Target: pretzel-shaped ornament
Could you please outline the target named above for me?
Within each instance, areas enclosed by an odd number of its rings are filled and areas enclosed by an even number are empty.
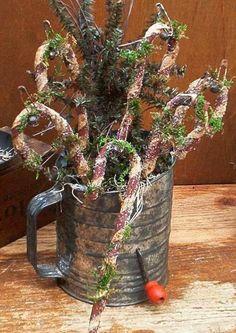
[[[27,167],[33,170],[41,171],[44,169],[42,165],[42,158],[36,151],[29,147],[25,139],[24,131],[30,122],[30,117],[49,119],[55,127],[59,137],[62,147],[67,146],[69,153],[69,155],[75,166],[77,175],[83,179],[87,175],[88,169],[88,165],[81,151],[78,138],[73,132],[72,128],[64,118],[59,115],[56,111],[41,103],[37,102],[30,104],[27,108],[23,109],[13,122],[12,130],[13,140],[13,144],[16,150],[24,160]]]
[[[38,92],[47,91],[49,88],[48,72],[49,64],[47,60],[47,56],[53,59],[58,56],[62,57],[65,64],[71,75],[72,80],[76,79],[79,73],[79,65],[75,54],[69,42],[68,44],[66,37],[64,38],[58,34],[54,34],[50,22],[46,20],[47,21],[43,21],[45,30],[48,36],[55,35],[52,39],[49,38],[41,44],[41,46],[37,49],[34,62],[35,78],[37,88]],[[53,48],[50,52],[52,45],[53,43]]]
[[[217,98],[215,102],[215,109],[214,109],[210,119],[208,113],[210,105],[209,103],[205,102],[204,109],[205,114],[205,118],[202,122],[201,120],[196,121],[195,127],[187,136],[183,145],[178,145],[172,154],[177,157],[181,159],[185,158],[188,152],[194,149],[195,146],[200,140],[204,135],[209,135],[211,138],[215,133],[216,131],[214,127],[214,120],[221,124],[224,113],[225,115],[228,99],[229,87],[223,86],[220,93]]]
[[[195,127],[186,137],[183,144],[177,145],[171,154],[181,159],[185,158],[186,154],[193,149],[196,143],[200,140],[203,135],[207,134],[211,136],[214,134],[214,128],[213,124],[214,120],[219,123],[221,122],[226,110],[228,98],[229,87],[225,86],[224,83],[226,79],[227,67],[227,60],[222,60],[218,75],[215,79],[208,73],[207,73],[202,77],[192,82],[186,92],[177,95],[168,102],[166,107],[170,110],[174,111],[173,120],[173,125],[177,126],[183,123],[186,113],[191,106],[197,107],[198,98],[202,98],[202,114],[200,117],[195,110]],[[154,171],[157,159],[161,154],[161,146],[165,145],[165,141],[158,129],[157,130],[153,130],[144,160],[142,174],[145,178]],[[208,102],[204,100],[203,93],[205,89],[210,89],[211,91],[219,94],[215,102],[215,110],[213,110]],[[220,80],[220,72],[223,67],[226,69],[222,80]],[[212,109],[213,113],[211,116],[211,120],[209,120],[209,110]],[[169,149],[167,146],[169,153],[173,147],[169,142]],[[211,89],[217,85],[218,90]]]

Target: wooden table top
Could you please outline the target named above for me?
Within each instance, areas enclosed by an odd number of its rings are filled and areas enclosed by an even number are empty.
[[[169,296],[167,303],[160,306],[155,306],[146,302],[139,305],[117,308],[106,308],[102,318],[101,333],[236,333],[236,303],[235,294],[236,272],[236,185],[201,185],[199,186],[175,186],[174,193],[172,227],[169,260],[170,280],[167,288]],[[56,333],[60,332],[77,333],[86,333],[91,306],[76,300],[64,293],[56,284],[54,280],[39,278],[26,259],[26,252],[25,237],[0,249],[0,333],[30,333],[35,332]],[[54,244],[54,225],[50,225],[39,230],[39,249],[41,254],[45,256],[53,256]]]

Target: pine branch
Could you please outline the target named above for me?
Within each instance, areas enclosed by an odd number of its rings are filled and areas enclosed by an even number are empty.
[[[123,7],[123,3],[121,0],[117,1],[111,0],[106,0],[107,12],[108,15],[105,33],[105,38],[113,41],[115,47],[117,47],[121,40],[123,33],[122,28],[121,30],[122,17]]]
[[[81,35],[79,27],[74,18],[73,15],[64,3],[63,1],[59,0],[49,0],[49,3],[56,15],[60,20],[63,25],[67,30],[68,32],[72,34],[78,43],[81,41]]]
[[[75,0],[78,6],[80,12],[78,18],[81,24],[82,25],[86,26],[89,30],[89,28],[92,29],[97,30],[98,34],[99,32],[99,31],[96,25],[92,12],[92,8],[94,1],[95,0],[85,0],[79,1],[81,0]]]
[[[121,25],[123,5],[122,1],[106,0],[107,12],[108,16],[107,21],[103,44],[103,51],[101,54],[96,73],[96,78],[95,78],[97,90],[99,95],[102,96],[105,91],[109,101],[109,96],[112,91],[114,92],[117,91],[116,85],[117,77],[119,77],[118,72],[118,67],[119,53],[118,46],[121,40],[122,36],[122,31],[120,25]]]
[[[143,101],[151,107],[159,109],[161,109],[166,106],[166,101],[162,98],[156,96],[146,92],[142,91],[140,96]]]
[[[94,0],[82,0],[84,1],[75,0],[79,8],[78,17],[77,17],[83,39],[83,43],[80,45],[85,58],[87,62],[96,62],[97,55],[101,52],[101,47],[100,42],[102,33],[98,28],[95,22],[95,20],[92,12]]]

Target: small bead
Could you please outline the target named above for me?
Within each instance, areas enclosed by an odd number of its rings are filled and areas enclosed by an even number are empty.
[[[54,51],[50,51],[49,54],[49,59],[52,60],[56,57],[56,52]]]
[[[38,117],[36,116],[30,116],[28,122],[29,125],[33,127],[39,126],[38,125]]]
[[[169,39],[170,38],[170,34],[168,32],[164,31],[163,30],[160,34],[160,38],[165,41]]]
[[[220,92],[220,88],[219,84],[215,83],[213,83],[210,87],[210,91],[213,93],[219,93]]]
[[[166,301],[167,297],[167,294],[165,289],[159,284],[155,281],[150,281],[145,284],[144,288],[146,292],[148,298],[151,303],[156,304],[161,304]]]

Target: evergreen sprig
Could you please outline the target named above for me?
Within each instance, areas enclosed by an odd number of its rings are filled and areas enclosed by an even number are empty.
[[[116,47],[118,46],[120,42],[123,35],[123,33],[121,25],[122,21],[123,3],[121,0],[116,1],[112,0],[106,0],[107,14],[107,20],[105,32],[105,39],[108,40],[112,40],[113,42],[113,46]]]
[[[211,129],[210,134],[213,135],[218,132],[221,132],[223,127],[223,122],[221,117],[212,116],[209,121],[209,124]]]
[[[205,122],[206,116],[204,108],[205,106],[205,97],[202,95],[200,95],[197,97],[196,104],[195,108],[196,116],[201,122]]]
[[[97,55],[101,50],[100,45],[101,31],[97,27],[92,13],[93,9],[94,1],[92,0],[84,0],[82,1],[76,0],[79,8],[78,19],[78,23],[82,37],[82,39],[79,44],[82,52],[87,63],[92,62],[96,63],[96,59]]]
[[[77,24],[76,23],[72,17],[72,16],[65,4],[60,0],[49,0],[49,3],[56,15],[60,20],[63,25],[70,34],[73,35],[77,42],[79,43],[81,39],[81,34]]]
[[[171,22],[173,29],[173,36],[175,40],[179,40],[185,37],[185,33],[187,30],[187,25],[180,22],[176,20],[172,20]]]

